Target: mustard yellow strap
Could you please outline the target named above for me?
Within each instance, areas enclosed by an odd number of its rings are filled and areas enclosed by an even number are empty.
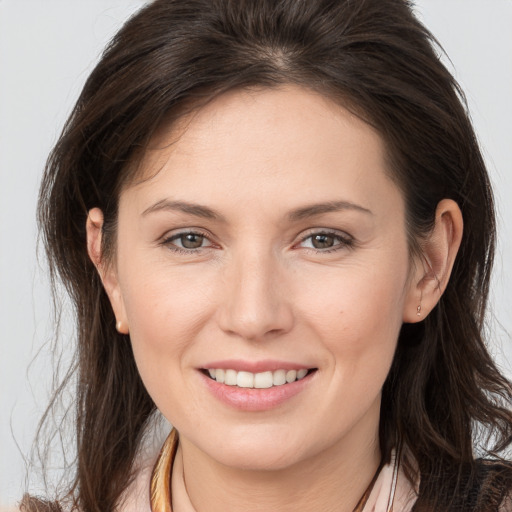
[[[171,476],[172,468],[178,444],[178,435],[176,430],[172,429],[169,435],[163,445],[152,473],[150,491],[151,512],[172,512],[171,503],[172,503],[171,494]]]

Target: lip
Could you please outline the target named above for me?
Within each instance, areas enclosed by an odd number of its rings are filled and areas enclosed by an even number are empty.
[[[202,371],[198,371],[199,374],[210,393],[217,399],[224,404],[232,408],[248,412],[260,412],[275,409],[305,390],[312,382],[317,372],[313,371],[300,380],[279,386],[274,386],[270,388],[259,389],[253,388],[242,388],[235,386],[231,386],[215,381],[208,376]],[[253,370],[247,370],[248,366],[238,367],[219,365],[220,366],[207,365],[211,368],[219,368],[234,369],[238,371],[251,371],[257,373]],[[274,369],[295,369],[308,368],[302,365],[297,365],[287,368],[280,366]],[[268,365],[264,367],[263,371],[271,371]],[[230,361],[230,365],[234,362]]]
[[[258,373],[268,371],[275,371],[280,369],[289,370],[309,369],[314,368],[314,365],[307,365],[285,361],[269,360],[254,361],[234,360],[223,360],[221,361],[215,361],[207,363],[202,369],[232,369],[236,371],[245,371],[253,373]]]

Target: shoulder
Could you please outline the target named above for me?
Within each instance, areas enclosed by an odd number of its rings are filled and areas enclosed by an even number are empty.
[[[448,465],[442,470],[433,474],[421,474],[419,499],[413,508],[414,512],[422,512],[435,510],[437,512],[512,512],[512,462],[479,459],[470,463],[464,464]]]
[[[126,490],[120,501],[119,506],[115,508],[117,512],[151,512],[150,499],[150,483],[152,471],[152,467],[147,466],[139,470],[131,484]]]
[[[460,510],[471,510],[477,512],[512,512],[511,492],[512,490],[512,463],[504,461],[494,461],[483,459],[477,459],[474,464],[466,466],[457,478],[458,482],[455,493]]]
[[[19,505],[19,508],[6,509],[5,512],[64,512],[62,508],[58,502],[49,501],[36,497],[25,494],[22,499]],[[0,512],[4,512],[1,508]]]
[[[150,495],[151,479],[154,467],[158,456],[159,450],[153,446],[142,456],[140,456],[138,461],[135,465],[133,473],[133,477],[129,485],[119,500],[119,504],[116,508],[116,512],[151,512]]]
[[[135,469],[133,478],[119,501],[119,505],[116,506],[116,512],[151,512],[150,499],[150,483],[154,460],[150,459]],[[0,512],[69,512],[70,509],[56,502],[49,501],[32,496],[25,495],[18,507],[4,508],[0,507]]]
[[[487,510],[484,508],[488,503],[492,503],[496,511],[507,512],[512,512],[512,463],[503,461],[498,462],[481,459],[477,461],[474,483],[472,490],[475,497],[478,510]]]

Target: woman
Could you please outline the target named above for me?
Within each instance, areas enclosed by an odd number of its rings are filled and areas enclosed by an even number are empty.
[[[492,195],[483,161],[456,82],[438,60],[429,32],[416,20],[405,0],[156,1],[135,15],[116,36],[88,81],[62,136],[49,160],[41,192],[40,219],[53,271],[59,273],[75,302],[78,320],[77,474],[62,506],[79,510],[271,510],[374,511],[511,510],[512,467],[498,456],[512,440],[511,385],[497,370],[484,345],[482,333],[495,235]],[[146,457],[143,448],[157,410],[175,427],[161,448]],[[24,508],[47,506],[26,497]]]

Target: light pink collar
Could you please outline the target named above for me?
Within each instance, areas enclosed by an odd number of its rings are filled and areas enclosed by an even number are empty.
[[[410,512],[416,500],[417,494],[416,490],[406,477],[397,458],[396,451],[393,450],[390,463],[383,466],[362,512]],[[125,498],[119,508],[119,512],[151,512],[149,494],[151,475],[157,456],[153,456],[141,466],[134,481],[125,494]],[[173,493],[179,491],[173,487]]]
[[[390,463],[384,466],[381,470],[363,510],[363,512],[410,512],[417,498],[417,491],[407,478],[401,466],[396,450],[393,450]]]

